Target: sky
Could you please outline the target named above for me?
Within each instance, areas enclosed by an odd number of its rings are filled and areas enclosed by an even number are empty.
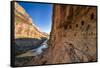
[[[22,6],[32,19],[33,20],[33,24],[35,24],[38,28],[39,26],[39,30],[42,32],[50,33],[51,29],[52,19],[52,4],[41,3],[37,3],[31,2],[33,3],[29,2],[16,2],[21,6]]]

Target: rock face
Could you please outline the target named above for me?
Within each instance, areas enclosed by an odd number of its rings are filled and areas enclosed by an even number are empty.
[[[81,6],[61,5],[54,5],[53,18],[53,23],[50,39],[50,43],[51,45],[49,49],[48,60],[47,64],[65,63],[80,62],[86,62],[93,61],[97,61],[96,50],[96,32],[97,34],[96,29],[96,7],[92,7],[91,5],[91,7]]]
[[[15,38],[36,38],[40,39],[42,37],[48,37],[48,35],[46,35],[39,31],[39,30],[36,25],[32,23],[32,19],[31,18],[26,12],[24,9],[25,8],[23,8],[17,3],[15,3]]]

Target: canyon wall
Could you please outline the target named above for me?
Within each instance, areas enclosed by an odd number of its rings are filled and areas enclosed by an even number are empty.
[[[89,6],[91,7],[85,6],[80,6],[64,5],[54,5],[53,16],[53,22],[52,29],[50,37],[50,46],[48,56],[48,60],[47,64],[65,63],[80,62],[84,62],[97,61],[96,48],[96,39],[97,41],[96,36],[97,38],[96,33],[97,35],[96,28],[97,28],[96,23],[97,22],[96,19],[97,19],[96,12],[96,7]]]
[[[24,9],[25,8],[21,7],[18,3],[15,3],[15,38],[35,38],[39,39],[43,37],[46,37],[47,39],[48,35],[48,34],[45,33],[40,31],[37,26],[33,23],[31,18]]]

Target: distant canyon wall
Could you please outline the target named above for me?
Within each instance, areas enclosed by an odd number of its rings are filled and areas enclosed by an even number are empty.
[[[46,37],[47,39],[48,35],[48,34],[45,33],[40,31],[36,25],[34,24],[33,23],[31,18],[26,12],[24,8],[22,7],[17,3],[15,3],[15,11],[14,9],[15,15],[15,38],[35,38],[39,39],[43,37]]]

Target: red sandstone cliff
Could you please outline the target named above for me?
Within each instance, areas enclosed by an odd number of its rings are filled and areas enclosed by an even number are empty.
[[[79,62],[83,62],[96,61],[96,56],[97,58],[96,53],[96,7],[77,6],[65,5],[54,5],[53,20],[53,25],[51,34],[50,39],[51,46],[49,51],[51,52],[48,54],[49,58],[48,62],[49,64],[52,63],[52,64],[59,63],[66,63]]]

